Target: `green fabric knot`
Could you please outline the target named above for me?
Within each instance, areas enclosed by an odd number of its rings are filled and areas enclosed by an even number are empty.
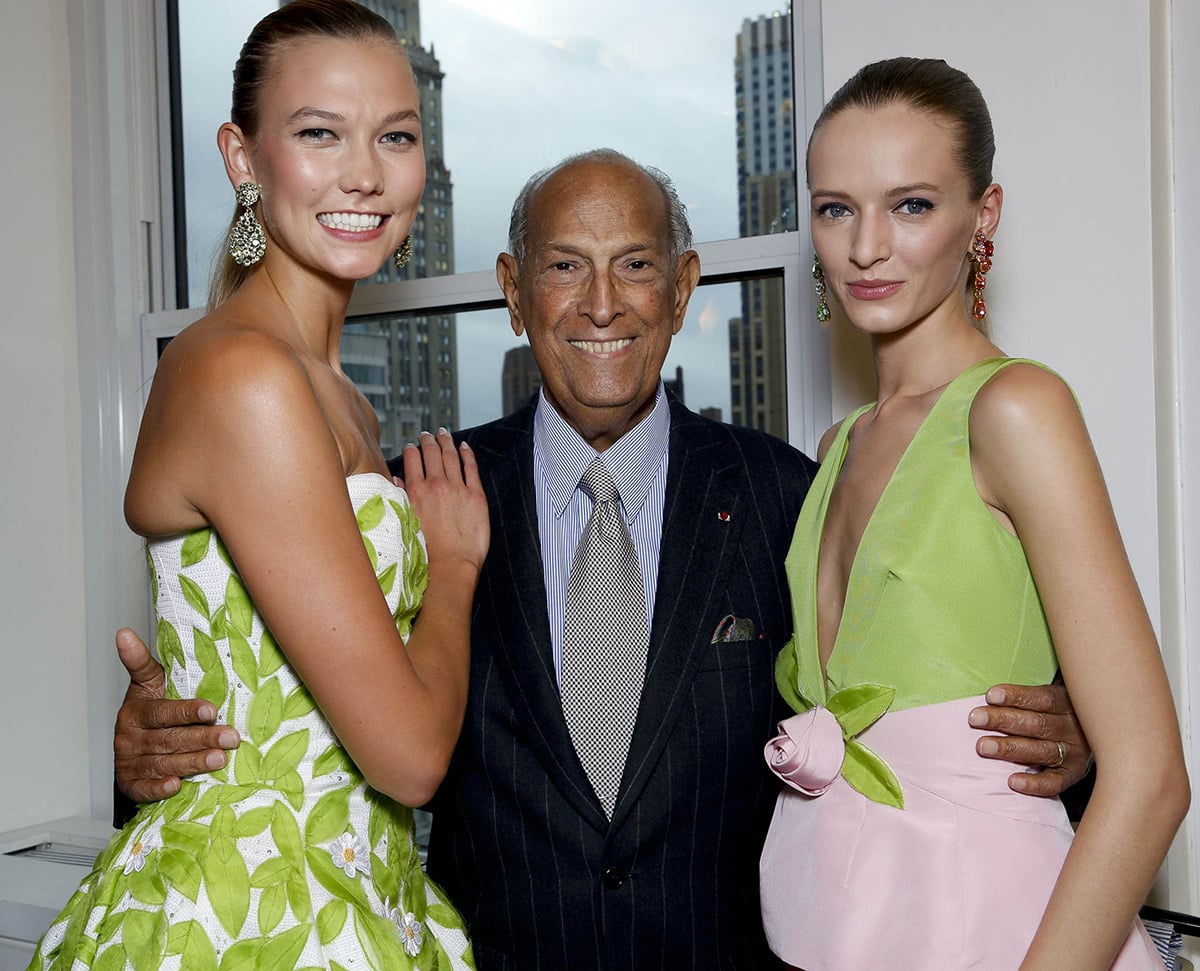
[[[898,778],[885,761],[856,738],[888,711],[897,691],[891,686],[869,682],[840,689],[822,704],[835,718],[840,726],[845,744],[845,754],[841,768],[841,775],[851,787],[872,801],[899,809],[904,809],[903,791]],[[799,674],[793,636],[783,648],[776,663],[776,682],[781,695],[794,711],[801,714],[817,705],[803,696],[799,688]]]

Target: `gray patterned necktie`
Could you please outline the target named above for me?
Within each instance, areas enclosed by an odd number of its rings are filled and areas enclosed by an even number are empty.
[[[594,499],[594,509],[577,548],[568,584],[564,618],[561,684],[563,712],[578,756],[608,817],[612,816],[635,723],[647,663],[649,629],[643,580],[637,556],[618,506],[618,493],[607,469],[598,455],[584,472],[580,485]]]

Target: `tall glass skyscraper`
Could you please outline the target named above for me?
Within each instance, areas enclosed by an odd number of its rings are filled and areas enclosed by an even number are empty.
[[[381,423],[381,441],[386,455],[395,454],[404,443],[415,440],[418,431],[459,427],[458,412],[455,315],[454,314],[378,318],[348,322],[341,345],[343,368],[374,406]],[[402,270],[387,262],[374,279],[377,283],[453,274],[454,270],[453,202],[451,175],[445,163],[442,108],[442,71],[431,46],[427,49],[421,45],[419,0],[361,0],[364,5],[388,19],[406,48],[415,74],[419,97],[426,162],[426,189],[412,230],[413,258]]]
[[[744,20],[736,41],[735,75],[740,236],[744,237],[797,229],[795,158],[792,104],[791,11]],[[778,280],[757,280],[742,283],[742,317],[730,320],[731,421],[787,438],[787,424],[783,289]]]

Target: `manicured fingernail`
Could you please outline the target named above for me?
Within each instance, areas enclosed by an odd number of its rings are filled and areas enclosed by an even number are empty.
[[[208,752],[205,757],[205,764],[208,769],[213,770],[222,768],[226,763],[226,755],[222,752]]]
[[[973,709],[969,715],[969,723],[972,727],[979,728],[986,728],[987,718],[986,712],[981,709]]]
[[[439,426],[438,430],[438,434],[441,435],[445,434],[449,434],[448,430],[443,426]]]
[[[1002,705],[1006,703],[1006,694],[1004,690],[1000,688],[993,688],[988,691],[986,696],[987,700],[990,704]]]
[[[234,749],[238,747],[240,740],[238,733],[234,730],[230,729],[226,729],[221,732],[218,739],[220,747],[224,749]]]
[[[198,717],[200,721],[213,721],[216,717],[216,710],[214,706],[206,703],[201,705],[198,710]]]
[[[993,738],[984,738],[979,741],[978,746],[979,753],[983,755],[993,755],[997,754],[999,750],[997,741]]]
[[[468,442],[462,441],[460,444],[460,448],[470,451],[472,450]]]

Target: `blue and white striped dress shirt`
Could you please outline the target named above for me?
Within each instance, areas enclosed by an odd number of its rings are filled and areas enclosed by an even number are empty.
[[[537,511],[555,674],[561,678],[562,646],[566,594],[575,551],[595,505],[579,485],[583,472],[597,454],[548,402],[543,392],[539,399],[533,427],[533,459]],[[660,381],[651,413],[601,454],[620,495],[620,505],[640,564],[647,603],[648,618],[653,622],[668,463],[670,412],[664,389]]]

